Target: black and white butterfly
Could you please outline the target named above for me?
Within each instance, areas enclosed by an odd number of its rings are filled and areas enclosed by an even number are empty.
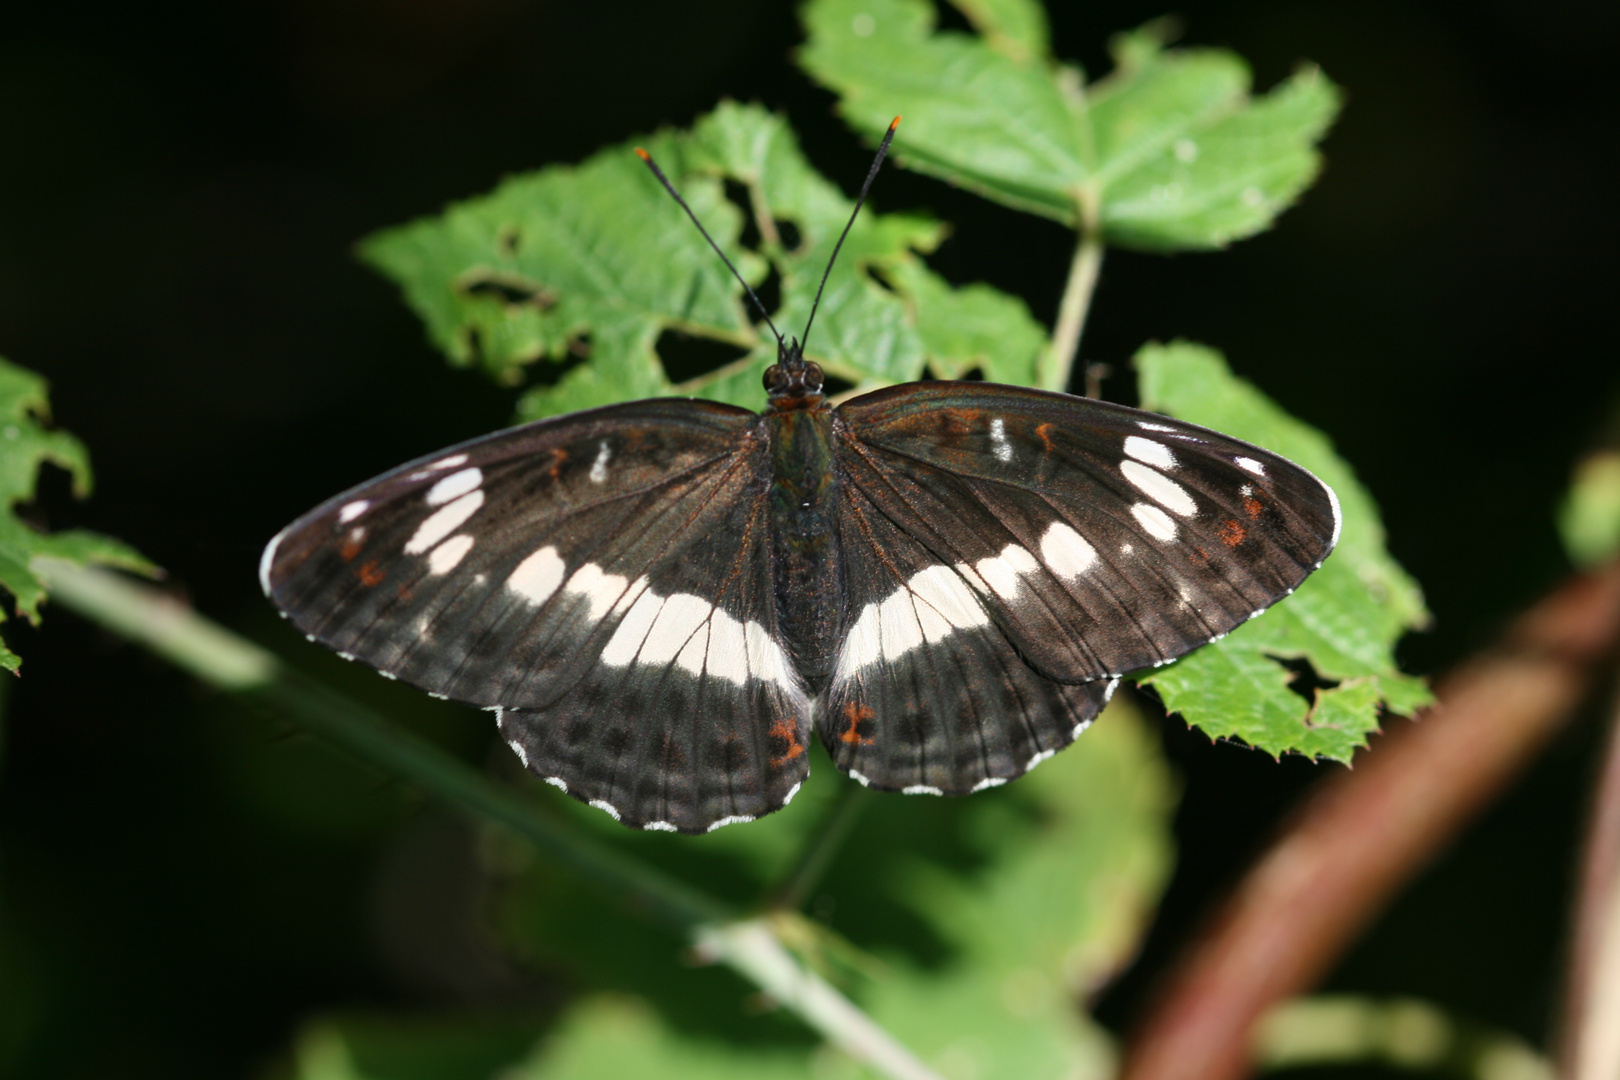
[[[1075,739],[1106,704],[1122,673],[1166,663],[1218,638],[1290,592],[1332,551],[1341,521],[1335,493],[1304,469],[1262,449],[1196,426],[1096,400],[980,382],[908,383],[828,406],[819,367],[779,336],[779,360],[764,376],[769,404],[762,414],[704,400],[651,399],[575,413],[488,435],[409,463],[325,502],[273,538],[260,561],[265,593],[308,638],[430,693],[488,709],[527,768],[559,788],[637,828],[700,833],[782,808],[806,778],[812,727],[838,767],[869,787],[911,793],[966,795],[1016,778]]]

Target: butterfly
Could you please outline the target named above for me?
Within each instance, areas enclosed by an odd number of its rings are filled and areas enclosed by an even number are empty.
[[[1336,495],[1305,469],[1263,449],[1190,424],[1089,398],[972,381],[894,385],[830,406],[819,367],[778,333],[778,360],[764,375],[764,412],[696,399],[647,399],[560,416],[484,436],[410,462],[324,502],[274,537],[260,559],[261,585],[279,611],[310,639],[429,693],[493,711],[500,732],[530,772],[639,829],[699,833],[760,817],[789,803],[806,777],[813,736],[849,777],[878,790],[961,796],[1013,780],[1074,740],[1102,710],[1123,674],[1167,663],[1221,637],[1290,592],[1333,550],[1341,521]],[[893,135],[892,125],[862,189],[857,213]],[[687,206],[650,158],[642,155],[669,192]]]

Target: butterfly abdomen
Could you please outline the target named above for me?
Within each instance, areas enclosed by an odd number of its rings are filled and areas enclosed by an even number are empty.
[[[830,443],[832,411],[824,407],[768,412],[760,421],[771,442],[773,475],[770,501],[773,535],[774,573],[780,627],[799,673],[812,697],[820,692],[830,676],[840,629],[842,570],[839,554],[836,515],[837,484]]]

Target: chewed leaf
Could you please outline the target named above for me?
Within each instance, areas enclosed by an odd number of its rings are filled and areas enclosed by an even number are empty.
[[[840,95],[840,112],[859,130],[876,136],[896,110],[907,117],[893,146],[898,161],[1006,205],[1053,218],[1074,227],[1093,222],[1108,243],[1140,249],[1174,250],[1216,247],[1265,229],[1315,177],[1320,161],[1314,147],[1338,111],[1338,92],[1322,74],[1309,67],[1261,98],[1251,98],[1249,69],[1235,53],[1214,49],[1164,49],[1151,31],[1121,36],[1115,43],[1115,71],[1085,87],[1080,71],[1053,64],[1045,55],[1045,28],[1027,26],[1021,4],[968,0],[958,4],[984,36],[934,31],[934,7],[926,0],[813,0],[803,15],[811,38],[800,59],[813,76]]]
[[[486,196],[453,205],[440,215],[379,233],[362,243],[362,256],[400,285],[436,344],[458,365],[481,365],[502,382],[521,383],[532,366],[543,375],[519,403],[519,418],[529,419],[632,398],[688,393],[751,407],[764,403],[758,375],[774,356],[774,343],[734,278],[633,152],[636,141],[601,152],[578,167],[551,167],[513,178]],[[776,270],[782,303],[770,315],[784,334],[801,332],[828,260],[854,202],[809,166],[784,120],[758,107],[725,103],[687,132],[665,132],[639,143],[647,147],[751,285]],[[958,311],[936,302],[953,291],[920,262],[945,234],[938,222],[919,216],[869,211],[858,218],[827,284],[807,353],[834,374],[866,388],[915,379],[929,371],[953,370],[957,357],[937,353],[937,340],[952,342],[954,322],[981,327],[988,305],[977,298]],[[674,386],[657,352],[658,338],[668,329],[750,350],[751,359]],[[1005,304],[996,314],[1008,345],[987,351],[977,363],[1021,366],[1032,321]],[[723,180],[742,185],[758,239],[755,250],[739,247],[746,212],[727,198]],[[919,328],[919,308],[932,302],[941,321],[927,341]]]
[[[1322,567],[1289,598],[1219,641],[1144,677],[1170,708],[1214,737],[1235,737],[1274,754],[1289,751],[1346,761],[1376,728],[1379,705],[1405,714],[1431,700],[1421,681],[1399,672],[1391,652],[1400,635],[1428,621],[1419,589],[1387,552],[1376,504],[1322,434],[1290,416],[1249,383],[1232,375],[1218,352],[1190,343],[1145,346],[1136,356],[1144,407],[1220,430],[1279,453],[1310,469],[1337,492],[1344,520],[1338,546]],[[1304,686],[1298,672],[1280,661],[1306,662],[1316,678]]]
[[[33,560],[43,556],[82,564],[95,563],[151,572],[152,566],[127,545],[84,530],[44,535],[15,517],[15,508],[34,499],[39,468],[48,462],[70,473],[75,493],[81,497],[90,493],[91,477],[88,455],[82,443],[69,434],[44,427],[49,411],[46,382],[39,376],[0,359],[0,587],[12,596],[14,613],[38,624],[40,606],[48,594],[44,583],[32,567]],[[22,660],[14,653],[0,644],[0,668],[16,673]]]

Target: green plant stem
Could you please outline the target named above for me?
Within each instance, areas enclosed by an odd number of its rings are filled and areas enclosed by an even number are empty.
[[[704,930],[698,934],[699,954],[725,962],[763,988],[773,999],[798,1014],[839,1048],[895,1080],[940,1080],[940,1076],[921,1062],[908,1049],[824,981],[803,967],[786,949],[763,920],[746,920]]]
[[[812,836],[795,864],[772,895],[769,907],[779,910],[797,910],[803,905],[829,868],[868,802],[870,790],[844,777],[832,806],[827,809],[820,826]]]
[[[54,602],[148,649],[205,682],[267,707],[471,816],[505,825],[559,862],[574,869],[636,913],[690,936],[702,951],[755,983],[833,1044],[895,1080],[938,1080],[914,1055],[822,979],[802,967],[761,922],[735,920],[729,906],[653,868],[618,853],[545,814],[520,792],[507,790],[426,740],[398,728],[371,710],[286,667],[274,654],[214,623],[156,589],[103,569],[38,557],[30,566],[46,583]]]
[[[1105,247],[1092,210],[1084,209],[1076,247],[1059,309],[1057,322],[1043,362],[1039,384],[1041,388],[1056,391],[1067,391],[1093,293],[1098,281]],[[1083,206],[1091,201],[1083,199]]]

